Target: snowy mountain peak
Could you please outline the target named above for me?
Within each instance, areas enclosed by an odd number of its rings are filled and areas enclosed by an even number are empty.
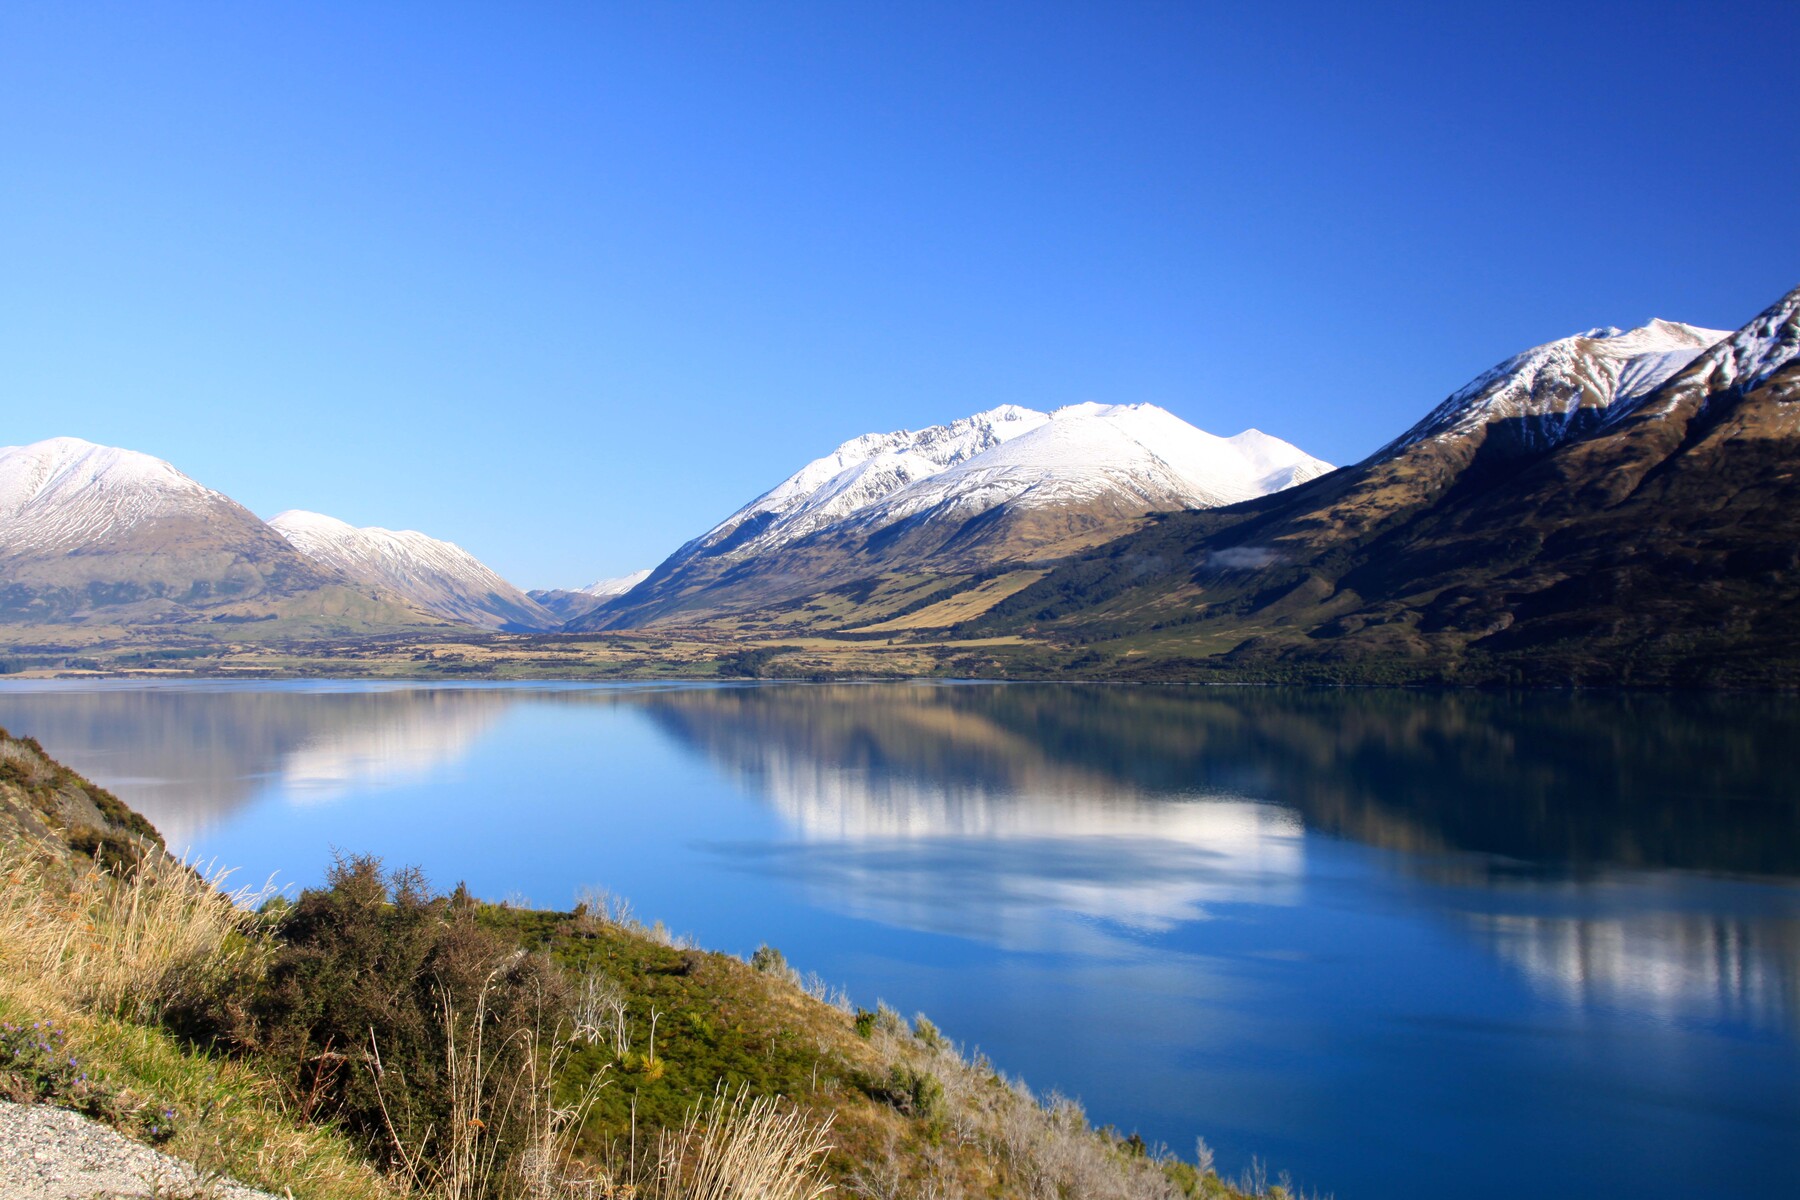
[[[145,521],[168,516],[190,514],[220,503],[236,506],[228,497],[204,487],[165,461],[140,452],[99,445],[74,437],[58,437],[24,446],[0,448],[0,553],[39,551],[88,545],[120,534]]]
[[[1605,326],[1535,347],[1495,366],[1452,395],[1404,435],[1376,453],[1385,458],[1423,441],[1461,438],[1482,431],[1500,420],[1521,422],[1521,439],[1540,449],[1558,444],[1583,413],[1598,413],[1614,421],[1732,333],[1657,318],[1631,330]]]
[[[871,529],[927,513],[966,518],[1008,502],[1026,507],[1085,503],[1110,498],[1126,506],[1153,509],[1213,507],[1253,498],[1329,471],[1331,466],[1276,438],[1249,429],[1230,440],[1207,433],[1152,404],[1110,405],[1086,403],[1058,408],[1048,420],[994,448],[903,489],[860,518],[858,523]]]
[[[1035,507],[1111,496],[1123,506],[1150,509],[1212,506],[1246,499],[1311,478],[1332,468],[1285,442],[1250,429],[1229,440],[1202,432],[1160,407],[1145,403],[1114,405],[1086,402],[1061,407],[1048,414],[1010,404],[924,430],[862,435],[810,463],[678,553],[749,558],[833,527],[854,528],[866,533],[932,510],[968,517],[1009,501]]]
[[[735,513],[699,539],[696,548],[747,554],[789,542],[838,522],[909,485],[998,446],[1050,420],[1045,414],[1014,405],[1005,405],[959,420],[918,430],[866,434],[843,443],[830,454],[813,461]]]
[[[394,531],[377,527],[359,528],[327,515],[300,510],[287,510],[267,522],[305,556],[352,579],[397,593],[440,617],[498,628],[554,628],[559,622],[534,601],[458,545],[414,531]]]

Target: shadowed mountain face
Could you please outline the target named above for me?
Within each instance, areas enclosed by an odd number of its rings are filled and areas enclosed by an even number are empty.
[[[1330,675],[1413,664],[1426,677],[1612,682],[1791,682],[1800,666],[1800,361],[1800,290],[1731,336],[1659,322],[1624,335],[1608,330],[1553,344],[1496,368],[1371,460],[1284,493],[1214,512],[1181,514],[1073,560],[972,623],[971,632],[1038,632],[1086,643],[1099,658],[1134,651],[1153,666],[1119,666],[1142,673],[1227,667]]]

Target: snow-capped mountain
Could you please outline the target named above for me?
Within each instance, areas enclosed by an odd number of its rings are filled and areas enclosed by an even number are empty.
[[[1370,459],[1310,484],[1226,510],[1185,512],[1069,562],[991,606],[966,631],[970,636],[1065,635],[1085,646],[1178,627],[1195,645],[1230,644],[1232,660],[1337,675],[1359,663],[1429,663],[1433,679],[1620,682],[1688,687],[1741,679],[1751,686],[1786,687],[1800,674],[1800,295],[1797,287],[1733,333],[1657,320],[1632,331],[1597,330],[1534,348],[1486,372]]]
[[[1154,405],[1105,406],[1091,403],[1066,407],[1049,414],[1009,405],[927,430],[863,435],[812,462],[685,548],[744,559],[840,526],[870,533],[919,515],[966,519],[1007,503],[1041,507],[1115,499],[1136,510],[1217,506],[1265,494],[1333,469],[1285,442],[1251,429],[1229,439],[1209,435]]]
[[[650,576],[651,569],[645,568],[624,576],[602,579],[577,590],[586,595],[604,599],[608,599],[626,594]]]
[[[1229,439],[1210,435],[1152,404],[1106,406],[1090,403],[1058,409],[1035,426],[986,451],[910,484],[855,514],[859,526],[872,530],[925,514],[935,519],[966,519],[1006,503],[1037,508],[1112,500],[1140,510],[1208,508],[1239,502],[1302,482],[1334,468],[1285,442],[1251,428]]]
[[[633,624],[644,618],[723,603],[740,610],[884,572],[978,572],[1006,563],[1056,556],[1133,529],[1149,512],[1225,505],[1261,496],[1328,472],[1332,466],[1253,428],[1228,439],[1205,433],[1157,406],[1080,404],[1047,413],[1008,405],[925,430],[864,435],[815,460],[678,551],[627,596],[571,625]]]
[[[573,621],[627,594],[651,574],[650,569],[644,569],[624,576],[602,579],[579,589],[535,589],[528,592],[528,596],[563,622]]]
[[[1800,359],[1800,288],[1795,289],[1740,330],[1719,341],[1706,353],[1698,357],[1659,401],[1653,412],[1665,416],[1676,408],[1686,392],[1697,390],[1712,392],[1731,390],[1741,394],[1757,389]]]
[[[265,612],[305,609],[288,602],[335,587],[343,581],[314,567],[282,538],[231,498],[204,486],[166,462],[142,453],[63,436],[25,446],[0,449],[0,619],[57,622],[103,615],[110,621],[184,623],[207,613],[224,619],[240,616],[228,608],[254,601]],[[396,616],[381,604],[334,594],[324,607],[339,613],[361,604],[369,614],[384,619]]]
[[[705,549],[744,557],[767,551],[827,528],[921,480],[927,479],[1043,425],[1050,418],[1035,410],[1009,405],[924,430],[866,434],[841,444],[832,453],[813,461],[730,516],[685,549]]]
[[[1636,329],[1599,328],[1534,347],[1495,366],[1452,395],[1405,434],[1378,452],[1377,457],[1390,456],[1420,442],[1464,438],[1508,421],[1520,450],[1546,450],[1576,435],[1627,416],[1644,399],[1712,347],[1733,334],[1655,318]]]
[[[542,630],[558,627],[559,619],[461,547],[416,531],[393,531],[377,527],[358,528],[335,518],[301,510],[288,510],[270,519],[269,525],[312,561],[353,579],[395,593],[431,613],[453,620],[493,628]]]
[[[20,447],[0,448],[0,554],[16,554],[89,548],[127,536],[135,528],[156,521],[183,518],[254,517],[221,493],[208,489],[164,461],[136,451],[103,446],[72,437],[59,437]]]

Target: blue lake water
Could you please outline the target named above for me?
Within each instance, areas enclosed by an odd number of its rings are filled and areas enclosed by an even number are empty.
[[[171,845],[239,866],[244,881],[318,882],[334,851],[371,852],[486,896],[567,908],[579,887],[602,885],[706,946],[746,954],[765,940],[869,1004],[922,1012],[1035,1087],[1079,1096],[1093,1117],[1185,1151],[1203,1134],[1229,1174],[1257,1157],[1337,1197],[1795,1194],[1800,1143],[1800,704],[1788,698],[1550,695],[1028,685],[451,686],[302,683],[127,685],[11,682],[0,686],[0,722],[112,788],[158,823]]]

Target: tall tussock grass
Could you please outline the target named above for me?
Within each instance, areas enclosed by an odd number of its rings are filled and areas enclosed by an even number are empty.
[[[834,1190],[820,1170],[829,1148],[830,1117],[817,1123],[797,1108],[768,1097],[751,1098],[745,1090],[731,1091],[721,1086],[709,1103],[694,1106],[680,1130],[666,1132],[660,1140],[653,1183],[644,1192],[648,1200],[818,1200]]]
[[[266,893],[247,889],[227,890],[229,871],[212,866],[202,868],[165,855],[148,856],[134,866],[72,868],[41,848],[17,844],[0,847],[0,961],[89,1010],[149,1024],[254,984],[270,959],[270,946],[252,906]]]

